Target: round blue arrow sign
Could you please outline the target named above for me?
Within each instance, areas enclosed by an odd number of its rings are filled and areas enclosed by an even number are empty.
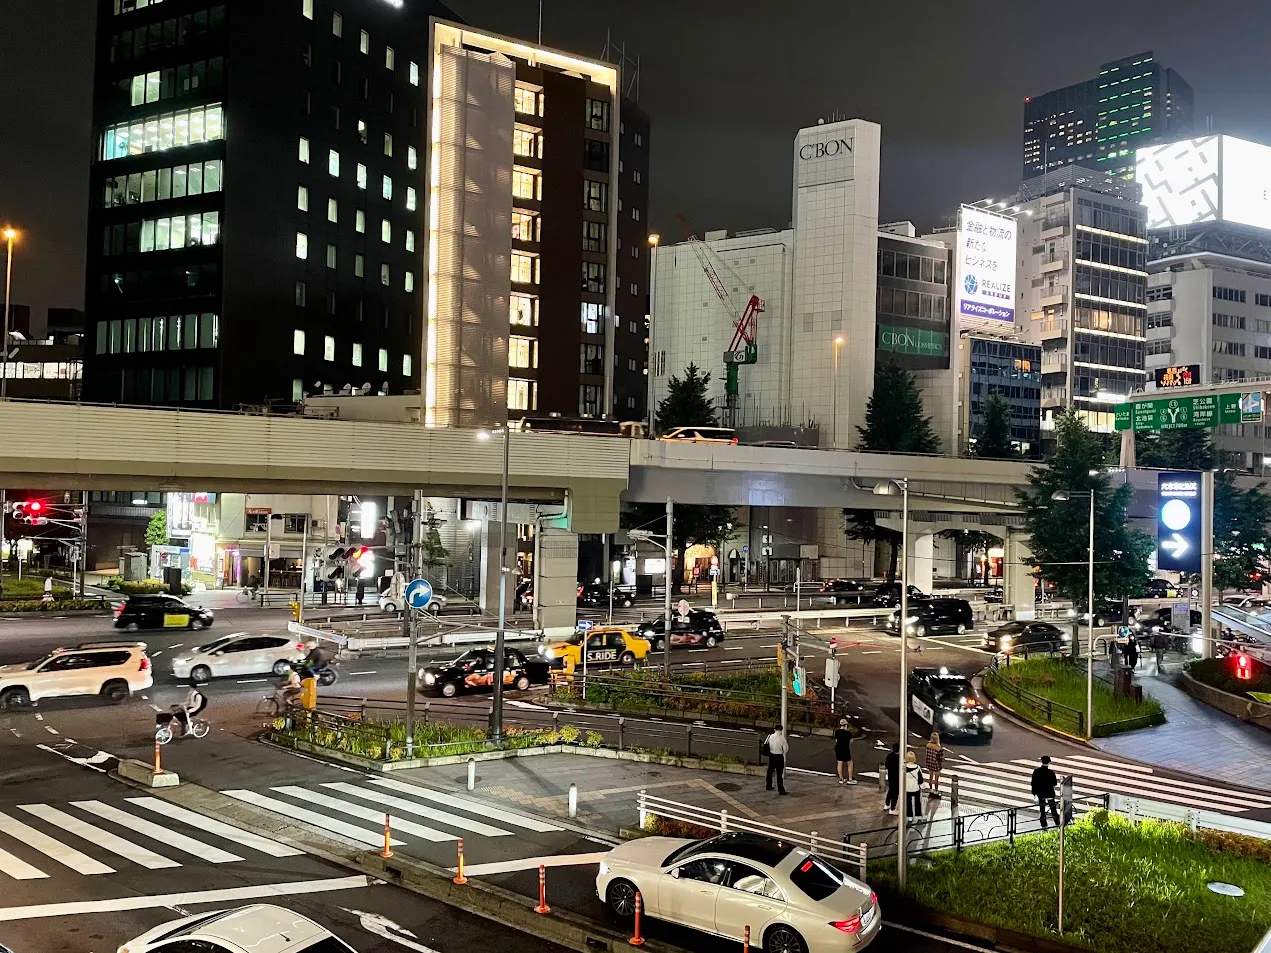
[[[433,593],[433,586],[425,579],[416,579],[407,584],[405,591],[405,597],[408,605],[412,608],[419,610],[425,610],[431,601]]]

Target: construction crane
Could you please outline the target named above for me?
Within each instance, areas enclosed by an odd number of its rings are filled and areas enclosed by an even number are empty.
[[[723,425],[731,427],[737,426],[739,402],[739,366],[757,364],[757,316],[765,311],[765,304],[729,265],[708,245],[699,238],[683,214],[676,216],[684,228],[687,240],[714,291],[726,309],[734,331],[729,348],[723,355],[725,367],[725,403]],[[712,258],[736,280],[739,287],[745,287],[751,292],[744,307],[740,309],[720,277]]]

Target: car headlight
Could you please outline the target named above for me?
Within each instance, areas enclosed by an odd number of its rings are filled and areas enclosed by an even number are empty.
[[[172,659],[172,663],[174,666],[187,665],[191,660],[187,657],[180,657]]]
[[[604,861],[600,861],[598,870],[599,876],[607,876],[610,871],[610,867],[608,863]]]
[[[548,660],[554,660],[557,656],[557,652],[553,649],[549,648],[544,651],[544,657]]]
[[[423,680],[426,685],[431,685],[435,684],[436,680],[436,676],[430,672],[425,672],[423,678]]]
[[[945,712],[942,716],[942,721],[947,725],[956,725],[958,722],[958,717],[955,713],[949,712]]]
[[[982,716],[980,721],[981,725],[993,726],[994,718],[991,714],[987,714]]]
[[[1191,650],[1193,653],[1198,655],[1203,654],[1204,645],[1204,641],[1202,637],[1194,637],[1191,642]]]
[[[1008,647],[1012,644],[1013,637],[1009,635],[1004,635],[1000,637],[1000,644],[1003,648]]]

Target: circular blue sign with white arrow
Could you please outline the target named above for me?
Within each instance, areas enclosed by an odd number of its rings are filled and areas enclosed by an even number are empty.
[[[406,602],[412,608],[419,610],[426,610],[433,597],[433,586],[425,579],[416,579],[407,584],[405,591]]]

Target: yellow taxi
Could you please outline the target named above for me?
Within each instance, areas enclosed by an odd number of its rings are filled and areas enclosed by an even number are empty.
[[[583,667],[583,644],[586,639],[586,665],[631,665],[647,656],[650,650],[650,642],[618,626],[603,626],[576,632],[566,640],[539,645],[539,655],[554,667],[560,667],[568,670]]]

